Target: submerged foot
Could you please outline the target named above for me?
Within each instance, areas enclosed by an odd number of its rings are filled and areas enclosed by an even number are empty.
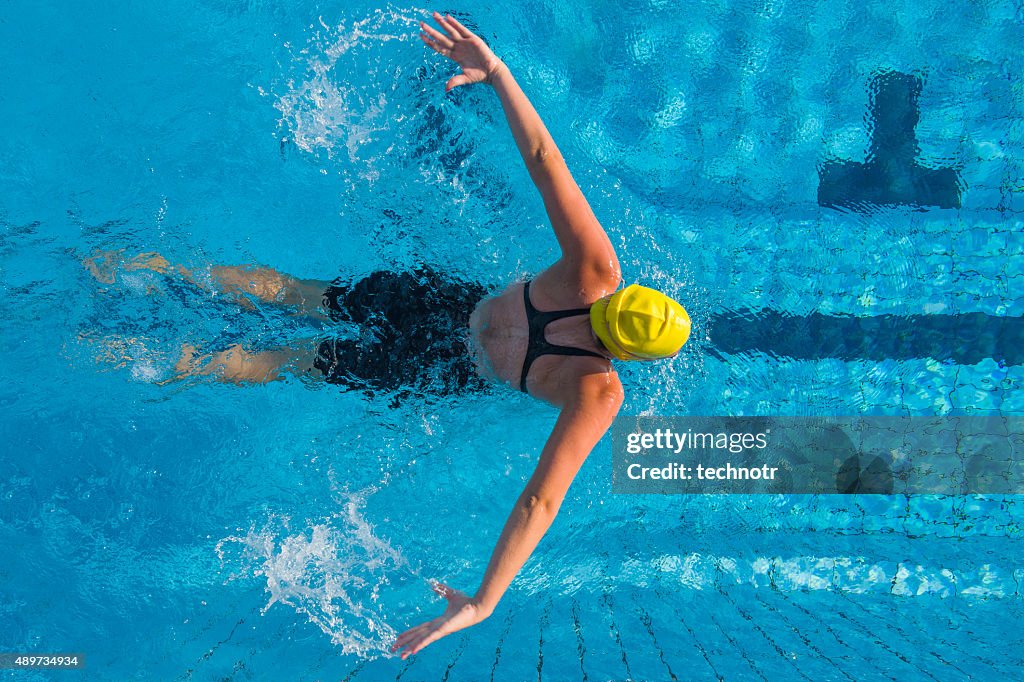
[[[125,248],[107,251],[100,251],[82,260],[82,264],[93,277],[102,283],[111,284],[116,281],[118,271],[128,272],[133,271],[150,271],[165,274],[171,272],[175,269],[170,262],[160,254],[155,252],[141,253],[129,259],[124,258]]]
[[[161,378],[167,375],[169,369],[167,359],[160,351],[154,349],[160,345],[156,340],[145,337],[126,337],[115,335],[105,335],[101,336],[88,332],[80,332],[77,339],[92,348],[94,361],[98,364],[110,365],[112,369],[129,369],[133,378],[141,381],[161,383]]]
[[[204,373],[201,371],[204,363],[210,356],[199,356],[197,346],[187,343],[182,343],[180,351],[180,356],[175,365],[175,376],[170,381],[183,379],[186,377]]]

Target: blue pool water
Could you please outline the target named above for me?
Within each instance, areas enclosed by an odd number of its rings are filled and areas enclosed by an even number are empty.
[[[490,285],[524,278],[550,264],[558,249],[492,93],[482,87],[443,94],[450,68],[414,38],[426,6],[272,0],[75,3],[42,1],[6,4],[0,20],[3,128],[0,155],[0,651],[83,652],[86,672],[3,672],[14,679],[737,680],[1009,679],[1020,676],[1023,561],[1024,506],[1018,496],[613,496],[607,440],[587,460],[549,533],[490,619],[403,662],[385,652],[396,633],[441,611],[427,580],[475,590],[506,515],[530,473],[556,412],[515,393],[393,401],[296,379],[248,388],[198,381],[162,385],[183,343],[269,347],[318,332],[269,305],[246,310],[153,273],[125,273],[112,284],[93,280],[80,260],[100,250],[153,251],[201,272],[212,264],[263,264],[301,277],[329,279],[429,263]],[[511,67],[543,116],[617,248],[626,276],[674,293],[694,315],[694,338],[673,363],[622,367],[627,414],[808,415],[1022,415],[1024,370],[1015,318],[1024,317],[1024,54],[1019,47],[1024,10],[1018,2],[698,2],[491,3],[443,7],[479,30]],[[823,198],[821,168],[869,169],[874,134],[887,124],[869,114],[893,73],[920,87],[909,165],[951,169],[958,180],[881,208],[864,199],[872,174]],[[949,341],[923,344],[922,328]],[[863,344],[856,324],[877,332]]]

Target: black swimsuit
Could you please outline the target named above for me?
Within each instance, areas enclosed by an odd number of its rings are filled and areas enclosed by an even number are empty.
[[[599,353],[584,349],[548,343],[545,337],[545,329],[547,325],[556,320],[574,316],[589,315],[590,309],[584,308],[550,311],[538,311],[531,302],[529,294],[530,282],[526,282],[524,289],[524,300],[529,333],[529,340],[521,374],[520,391],[527,393],[527,378],[530,367],[537,358],[543,355],[589,356],[607,359]]]
[[[486,382],[478,375],[466,344],[470,316],[477,303],[490,293],[487,288],[477,283],[462,281],[423,265],[410,272],[377,271],[350,285],[342,279],[335,280],[324,292],[322,306],[333,321],[358,324],[357,338],[329,337],[319,343],[314,364],[324,375],[327,383],[362,389],[369,393],[397,391],[427,395],[446,395],[486,389]]]

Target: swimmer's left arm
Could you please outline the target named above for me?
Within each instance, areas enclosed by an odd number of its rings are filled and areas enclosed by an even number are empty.
[[[568,489],[586,458],[611,425],[622,403],[623,395],[621,384],[614,373],[599,373],[583,376],[574,393],[579,396],[563,407],[534,472],[509,516],[492,555],[480,587],[473,598],[441,584],[434,589],[449,601],[444,615],[403,632],[397,639],[391,650],[403,649],[402,658],[414,653],[440,638],[483,621],[491,614],[515,576],[528,559],[553,521]]]
[[[622,275],[614,247],[570,171],[564,158],[539,114],[508,68],[481,39],[452,17],[435,12],[433,16],[442,31],[421,21],[421,39],[432,49],[459,64],[463,71],[446,82],[446,90],[473,83],[485,82],[491,85],[500,99],[506,119],[524,163],[541,197],[563,256],[550,270],[556,278],[565,282],[611,282],[613,290]],[[588,292],[596,297],[610,292],[607,287],[587,286]]]

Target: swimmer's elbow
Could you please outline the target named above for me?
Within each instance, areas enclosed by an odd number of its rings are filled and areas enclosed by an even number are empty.
[[[534,493],[523,496],[522,506],[527,513],[531,515],[556,516],[561,500],[557,500],[547,495]]]
[[[617,413],[621,406],[624,400],[624,390],[620,382],[617,379],[603,388],[600,394],[599,399],[604,406],[613,414]]]
[[[551,154],[548,145],[542,143],[534,146],[531,156],[532,163],[536,166],[542,166],[550,158]]]
[[[624,390],[616,375],[608,376],[604,385],[593,389],[588,399],[584,401],[584,409],[595,415],[600,415],[609,420],[614,418],[624,401]]]
[[[557,163],[561,162],[561,156],[556,146],[551,141],[544,141],[536,143],[532,147],[527,162],[531,174],[549,172]]]

